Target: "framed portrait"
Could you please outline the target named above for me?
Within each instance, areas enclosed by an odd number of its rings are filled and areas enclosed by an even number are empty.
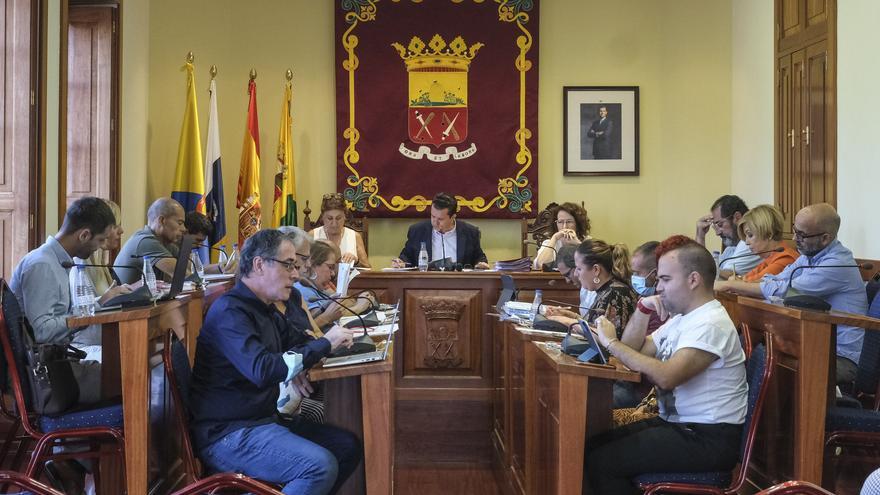
[[[564,129],[563,136],[564,176],[639,176],[639,102],[637,86],[604,87],[600,86],[588,86],[584,87],[564,86],[563,91]]]

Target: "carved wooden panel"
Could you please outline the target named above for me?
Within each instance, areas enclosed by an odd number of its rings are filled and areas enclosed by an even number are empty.
[[[442,291],[408,290],[405,297],[405,306],[410,309],[406,314],[407,337],[404,344],[405,348],[404,377],[421,375],[426,376],[444,375],[457,377],[466,376],[481,377],[481,344],[482,336],[481,293],[477,290],[446,290]]]

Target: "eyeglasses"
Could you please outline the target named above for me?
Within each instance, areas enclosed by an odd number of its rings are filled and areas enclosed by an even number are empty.
[[[284,261],[273,258],[266,258],[269,260],[278,263],[284,267],[288,272],[292,272],[298,269],[297,265],[295,260],[290,260]]]
[[[325,262],[318,266],[326,266],[329,270],[334,271],[336,270],[337,266],[337,264],[335,263],[331,263]]]
[[[564,220],[556,220],[555,224],[560,225],[566,225],[570,224],[573,225],[577,222],[573,219],[566,219]]]
[[[725,222],[725,221],[729,220],[732,216],[728,216],[730,217],[725,217],[718,221],[712,221],[711,223],[715,228],[720,229],[722,228]]]
[[[812,234],[807,234],[797,229],[793,229],[793,233],[795,238],[803,240],[807,239],[821,236],[825,234],[825,232],[823,232]]]
[[[561,276],[566,279],[570,279],[570,276],[574,270],[574,268],[570,268],[563,274],[561,271],[560,274]]]

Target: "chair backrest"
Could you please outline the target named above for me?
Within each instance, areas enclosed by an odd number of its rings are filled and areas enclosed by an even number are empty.
[[[366,249],[369,246],[368,241],[369,218],[363,215],[357,217],[352,210],[345,210],[345,226],[361,234]],[[303,211],[303,220],[302,229],[308,232],[323,225],[320,213],[320,211],[315,221],[312,221],[310,216],[312,212],[309,205],[309,201],[307,199]]]
[[[174,412],[174,419],[181,438],[181,454],[187,474],[190,480],[196,480],[200,478],[202,473],[194,455],[189,431],[189,412],[188,403],[191,381],[192,371],[186,349],[176,336],[173,329],[168,329],[164,337],[163,358],[166,381],[171,394]]]
[[[833,493],[811,483],[803,481],[788,481],[773,486],[757,493],[754,495],[834,495]]]
[[[746,362],[746,377],[748,385],[748,394],[747,409],[743,431],[743,435],[740,448],[740,463],[735,474],[732,489],[738,490],[744,483],[757,429],[768,387],[774,371],[775,357],[773,350],[773,334],[765,333],[764,343],[752,347],[752,351]]]
[[[752,348],[751,331],[749,325],[744,322],[740,324],[740,341],[747,359],[751,354]]]
[[[27,490],[30,493],[36,495],[64,495],[63,493],[52,488],[38,481],[28,477],[21,473],[9,471],[0,471],[0,486],[9,485]]]
[[[226,490],[234,490],[233,493],[251,493],[257,495],[284,495],[283,493],[261,482],[243,475],[235,473],[220,473],[198,481],[191,484],[173,493],[172,495],[200,495],[206,493],[217,493],[219,489],[223,489],[222,493],[231,493]]]
[[[880,378],[880,332],[872,331],[865,331],[863,346],[860,358],[853,392],[857,397],[861,395],[877,395]],[[866,286],[866,292],[874,297],[869,299],[870,304],[867,316],[880,319],[880,292],[876,289],[880,288],[880,284],[870,281]]]
[[[536,217],[532,221],[525,217],[521,218],[521,224],[522,256],[527,257],[529,248],[524,242],[530,240],[535,242],[540,245],[544,241],[552,236],[551,226],[555,220],[553,217],[553,209],[559,205],[554,202],[550,202],[544,209],[537,213]]]
[[[30,385],[28,381],[22,378],[27,376],[26,356],[27,348],[33,340],[33,334],[14,294],[4,279],[0,278],[0,347],[2,347],[3,373],[2,379],[4,387],[11,385],[16,411],[20,416],[23,428],[30,434],[34,435],[37,431],[30,420],[28,412],[32,411]]]

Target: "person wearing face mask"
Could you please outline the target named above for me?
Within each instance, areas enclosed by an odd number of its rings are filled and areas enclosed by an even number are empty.
[[[697,221],[695,241],[704,246],[706,242],[706,235],[710,227],[714,229],[717,236],[721,239],[723,249],[719,257],[719,278],[725,280],[734,275],[745,275],[761,262],[761,257],[750,255],[751,251],[746,243],[739,237],[737,227],[741,219],[749,210],[744,201],[736,195],[724,195],[716,200],[710,208],[710,214],[702,217]]]
[[[804,266],[855,265],[853,254],[837,238],[841,218],[833,207],[825,202],[806,206],[797,213],[794,223],[794,238],[800,256],[780,273],[763,277],[759,283],[736,281],[716,282],[714,289],[733,292],[752,297],[769,298],[773,296],[781,298],[792,293],[804,294],[818,297],[829,303],[834,310],[863,315],[867,312],[868,303],[863,281],[858,268],[798,268]],[[855,378],[861,353],[864,336],[864,329],[843,325],[837,325],[836,371],[838,384],[845,385],[851,383]]]
[[[647,297],[655,293],[657,262],[655,252],[656,248],[660,245],[658,241],[648,241],[635,249],[631,259],[631,267],[632,271],[631,284],[636,293],[642,297]]]

